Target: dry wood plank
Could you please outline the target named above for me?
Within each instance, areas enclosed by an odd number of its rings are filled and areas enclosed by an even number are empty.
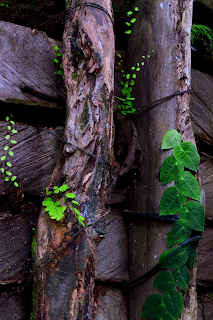
[[[31,247],[32,235],[32,227],[24,215],[18,215],[0,219],[0,235],[1,233],[0,242],[0,284],[6,284],[16,282],[22,282],[24,279],[24,274],[25,260],[28,254]]]
[[[101,241],[98,247],[97,254],[97,280],[106,281],[123,281],[128,280],[128,251],[127,232],[127,228],[122,216],[115,214],[111,213],[106,216],[105,221],[107,225],[107,237]]]
[[[212,263],[213,259],[213,229],[210,229],[210,228],[205,230],[203,234],[204,238],[199,241],[198,252],[198,264],[197,279],[197,284],[212,285],[213,283]]]
[[[11,170],[12,174],[17,176],[18,183],[20,182],[25,192],[41,195],[45,195],[45,187],[47,186],[48,182],[56,163],[61,141],[55,138],[55,136],[48,132],[38,128],[26,125],[17,124],[14,126],[19,133],[10,136],[18,142],[15,145],[9,144],[5,137],[8,132],[7,128],[8,124],[5,122],[0,122],[0,144],[1,156],[5,154],[4,146],[9,145],[10,149],[14,153],[13,157],[8,156],[12,165]],[[0,179],[0,193],[5,194],[5,186],[4,175],[1,174]],[[63,134],[63,127],[58,127],[52,131],[61,138]],[[1,160],[1,167],[3,163]]]
[[[205,139],[209,140],[213,140],[213,105],[212,101],[213,81],[213,76],[201,72],[196,70],[192,69],[192,87],[193,93],[191,94],[190,109],[190,114],[192,122],[193,129],[195,134]]]
[[[18,104],[35,105],[56,108],[65,108],[64,102],[65,100],[64,86],[62,78],[57,73],[58,67],[53,61],[57,56],[54,46],[57,45],[61,47],[60,42],[47,37],[45,32],[42,32],[4,21],[0,21],[0,99],[6,102]],[[25,92],[21,91],[24,87]]]
[[[95,291],[97,307],[97,320],[126,320],[128,319],[127,306],[128,306],[126,294],[119,289],[113,288],[108,286],[104,286],[96,285],[94,291]]]
[[[205,192],[205,201],[204,205],[205,209],[205,217],[208,219],[213,219],[213,214],[212,210],[213,206],[213,196],[212,198],[213,192],[213,159],[206,157],[201,157],[200,165],[199,166],[198,171],[200,178],[201,176],[202,186],[203,192]]]

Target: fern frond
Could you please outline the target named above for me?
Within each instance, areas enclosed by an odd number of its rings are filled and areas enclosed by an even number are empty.
[[[213,33],[212,29],[207,26],[199,24],[193,24],[191,30],[191,43],[193,44],[196,39],[199,39],[206,42],[207,38],[210,43],[210,47],[212,50],[213,44]]]

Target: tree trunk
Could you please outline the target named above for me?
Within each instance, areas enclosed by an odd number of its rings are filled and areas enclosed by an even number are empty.
[[[97,5],[77,6],[78,1],[67,1],[67,6],[71,5],[65,27],[63,39],[63,60],[64,78],[67,96],[67,108],[66,115],[65,140],[69,143],[62,148],[58,157],[58,161],[49,184],[49,188],[68,184],[68,191],[75,193],[76,199],[80,204],[80,212],[85,218],[86,227],[79,232],[80,226],[72,211],[67,207],[65,218],[60,221],[51,220],[47,212],[43,209],[40,214],[36,236],[36,245],[34,245],[35,263],[35,283],[33,299],[34,307],[34,319],[96,319],[96,308],[93,291],[96,272],[96,255],[97,247],[105,230],[102,216],[105,211],[105,203],[109,172],[107,168],[110,161],[112,144],[112,125],[113,115],[112,110],[114,83],[114,35],[112,21],[111,0],[96,0]]]
[[[191,89],[191,55],[190,34],[192,19],[192,0],[187,1],[177,0],[170,1],[166,0],[160,2],[156,0],[136,1],[136,5],[140,6],[138,16],[129,40],[128,53],[129,68],[144,60],[140,57],[146,55],[145,64],[137,77],[136,83],[133,89],[133,95],[136,99],[134,104],[138,109],[136,121],[136,126],[138,130],[139,141],[142,149],[142,153],[144,173],[142,180],[137,182],[137,188],[132,192],[129,210],[142,212],[159,213],[161,196],[167,187],[162,187],[158,177],[161,165],[166,157],[171,154],[171,150],[167,151],[161,151],[161,145],[164,134],[171,129],[177,129],[182,135],[184,141],[191,141],[195,143],[189,112],[190,93],[175,95],[171,98],[161,102],[149,105],[155,101],[173,94],[179,91],[187,91]],[[129,248],[130,280],[137,278],[157,264],[160,254],[167,249],[166,244],[166,233],[172,229],[172,224],[129,217]],[[149,295],[157,292],[152,285],[156,274],[143,281],[131,286],[130,295],[130,320],[140,319],[144,303]],[[197,313],[196,288],[196,267],[190,272],[191,280],[188,292],[184,300],[185,306],[182,316],[183,320],[196,319]],[[151,50],[150,58],[146,57]]]

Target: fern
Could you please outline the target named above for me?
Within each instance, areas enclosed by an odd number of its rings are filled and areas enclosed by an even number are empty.
[[[199,24],[193,24],[191,30],[191,42],[193,45],[196,39],[197,39],[201,40],[205,42],[207,39],[210,43],[210,47],[212,50],[213,44],[213,33],[212,29],[207,26]]]

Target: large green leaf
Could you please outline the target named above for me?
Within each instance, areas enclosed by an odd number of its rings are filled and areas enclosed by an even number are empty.
[[[170,188],[166,189],[162,196],[160,204],[160,216],[164,215],[173,215],[177,213],[184,204],[186,200],[186,197],[181,194],[177,191],[175,187],[168,187]]]
[[[141,319],[161,319],[164,313],[165,313],[165,309],[162,303],[162,296],[158,294],[151,294],[147,299],[143,307]]]
[[[178,146],[174,148],[173,153],[174,156],[176,160],[178,160],[183,166],[196,172],[200,161],[200,157],[195,147],[192,142],[188,141],[187,142],[183,142]]]
[[[175,268],[180,267],[186,263],[188,259],[188,255],[186,251],[180,246],[176,246],[176,247],[170,249],[162,253],[160,257],[159,258],[159,263],[161,268],[164,269],[171,269]]]
[[[188,286],[190,278],[187,267],[188,266],[184,265],[179,268],[176,268],[172,270],[172,274],[173,280],[177,286],[185,292],[188,290]]]
[[[168,131],[167,131],[163,138],[162,143],[162,149],[169,149],[173,148],[177,146],[181,143],[181,137],[180,133],[179,133],[175,130],[170,130]]]
[[[178,177],[183,171],[184,169],[183,165],[178,162],[173,156],[170,156],[166,158],[163,163],[160,172],[160,178],[162,185],[164,185],[172,181]]]
[[[200,201],[201,195],[200,188],[197,179],[188,171],[184,171],[179,177],[175,179],[175,186],[179,193],[188,197],[192,199]]]
[[[188,201],[183,208],[180,209],[179,214],[180,221],[188,227],[194,230],[199,231],[204,231],[205,220],[205,216],[203,207],[199,202],[193,201]]]
[[[193,268],[195,264],[196,260],[196,249],[198,241],[192,241],[194,242],[190,242],[184,245],[184,249],[187,253],[188,255],[188,259],[187,263],[189,267],[189,268]]]
[[[171,273],[168,271],[163,271],[157,275],[154,281],[153,286],[153,287],[162,292],[165,292],[170,291],[175,289],[175,284],[172,277]]]
[[[175,222],[172,230],[170,231],[172,232],[168,232],[166,240],[167,246],[170,247],[174,245],[175,244],[180,244],[187,240],[190,236],[192,231],[179,220]]]
[[[177,320],[180,316],[182,312],[183,308],[184,305],[182,296],[181,295],[178,291],[174,290],[173,290],[169,292],[165,292],[163,295],[163,305],[165,305],[165,308],[169,315],[175,320]]]

